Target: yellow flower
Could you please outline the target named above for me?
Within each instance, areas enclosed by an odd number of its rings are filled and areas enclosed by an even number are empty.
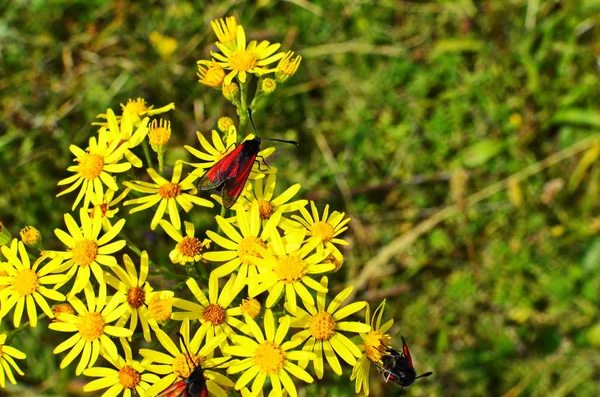
[[[253,298],[245,298],[240,305],[240,309],[242,314],[250,317],[254,319],[261,313],[262,305],[257,299]]]
[[[91,199],[92,207],[89,211],[90,218],[94,218],[95,211],[99,211],[102,218],[102,229],[106,232],[112,228],[112,225],[110,221],[118,212],[120,208],[113,208],[127,196],[131,189],[127,187],[120,195],[114,198],[116,192],[113,190],[109,190],[105,192],[104,196],[98,196],[94,194]]]
[[[381,365],[381,358],[384,353],[386,344],[388,347],[392,338],[386,333],[395,322],[391,319],[382,325],[381,322],[386,300],[383,300],[371,317],[369,304],[366,307],[365,323],[370,323],[372,330],[367,333],[360,333],[364,343],[361,347],[364,353],[354,366],[350,380],[356,379],[355,387],[355,391],[358,395],[362,389],[366,397],[369,395],[369,384],[371,364],[374,363]]]
[[[222,19],[211,21],[211,25],[219,41],[223,44],[229,47],[235,47],[237,36],[237,31],[238,27],[237,22],[234,16],[230,16],[224,20]]]
[[[246,256],[247,260],[266,270],[247,280],[248,285],[259,284],[254,289],[249,289],[249,295],[253,297],[268,290],[269,294],[266,303],[267,309],[271,307],[279,300],[285,289],[285,297],[293,312],[297,306],[296,299],[296,294],[308,305],[314,304],[314,300],[306,287],[321,292],[326,293],[328,289],[317,282],[310,276],[331,271],[336,267],[332,264],[327,264],[323,262],[329,251],[318,252],[309,256],[319,242],[315,240],[309,240],[298,249],[302,237],[298,235],[296,239],[288,238],[288,243],[284,244],[283,240],[279,235],[279,231],[275,229],[271,234],[270,251],[255,243],[254,249],[261,257]],[[285,237],[296,237],[289,235]]]
[[[121,305],[125,307],[125,311],[123,315],[115,325],[123,328],[129,320],[129,329],[134,333],[138,323],[138,318],[142,327],[144,338],[147,342],[151,341],[150,327],[148,321],[147,310],[147,298],[152,290],[150,284],[146,281],[149,269],[149,261],[147,251],[142,251],[140,259],[140,266],[139,277],[133,262],[129,256],[125,254],[123,256],[123,261],[125,265],[125,269],[119,266],[114,266],[110,269],[117,275],[117,278],[107,273],[105,276],[107,283],[117,290],[122,292],[127,298]]]
[[[234,124],[233,120],[229,117],[220,117],[218,120],[217,125],[219,130],[224,133],[228,133],[231,127],[235,127]]]
[[[56,288],[60,288],[77,273],[76,278],[71,290],[71,295],[80,292],[88,283],[92,272],[100,285],[104,284],[104,279],[102,265],[110,267],[117,265],[117,259],[112,255],[126,246],[126,240],[112,241],[122,229],[126,219],[121,219],[109,230],[101,236],[102,220],[100,212],[96,212],[92,220],[85,209],[80,209],[80,227],[70,214],[65,214],[64,219],[69,233],[59,229],[54,230],[55,235],[68,247],[67,251],[57,253],[65,262],[54,271],[60,273],[67,271],[67,280],[59,284]]]
[[[0,277],[0,299],[1,303],[0,320],[14,307],[13,323],[15,327],[19,327],[25,306],[31,327],[37,327],[37,316],[36,303],[48,317],[53,318],[54,316],[46,298],[56,301],[65,301],[65,296],[57,291],[46,287],[50,284],[55,284],[63,282],[67,276],[56,274],[51,274],[60,264],[61,258],[53,259],[40,269],[40,264],[48,257],[42,255],[32,266],[23,242],[18,242],[14,239],[9,250],[7,246],[1,246],[1,252],[8,261],[6,265],[2,266],[2,270],[7,273],[5,277]],[[18,251],[20,258],[16,255]]]
[[[176,50],[178,46],[177,40],[171,37],[164,35],[157,31],[154,31],[149,34],[150,41],[158,53],[163,59],[168,60]]]
[[[157,114],[161,114],[169,111],[175,109],[175,106],[173,102],[169,104],[159,108],[154,109],[154,105],[147,106],[146,101],[142,98],[138,97],[136,100],[128,99],[128,101],[125,105],[121,104],[120,105],[122,109],[122,114],[130,113],[134,126],[137,126],[141,121],[143,116],[152,116]],[[98,116],[101,117],[102,115]]]
[[[101,283],[96,297],[93,289],[90,284],[84,289],[87,307],[76,296],[71,296],[69,302],[78,314],[76,315],[62,313],[58,315],[59,322],[54,322],[49,325],[50,329],[62,332],[77,332],[68,339],[56,347],[52,353],[56,354],[71,349],[61,362],[60,367],[62,369],[69,365],[75,358],[81,357],[76,369],[76,374],[80,375],[84,369],[93,366],[101,352],[104,357],[115,359],[118,355],[116,346],[110,337],[128,337],[132,335],[132,331],[125,328],[108,324],[118,320],[127,308],[119,305],[125,298],[121,292],[115,293],[107,304],[106,283]]]
[[[171,135],[171,125],[170,121],[166,121],[162,119],[159,121],[153,120],[148,133],[150,143],[152,148],[155,152],[160,153],[164,152],[164,146],[169,142]]]
[[[267,95],[269,95],[274,92],[277,86],[276,82],[274,79],[268,78],[266,78],[261,80],[261,91]]]
[[[186,234],[184,238],[181,233],[175,229],[172,225],[164,220],[160,220],[160,224],[167,234],[177,242],[176,247],[169,253],[169,257],[173,263],[179,264],[183,265],[190,262],[200,262],[203,258],[202,251],[210,248],[211,240],[207,239],[201,240],[195,237],[195,228],[192,222],[183,221]]]
[[[147,169],[148,174],[155,183],[141,181],[125,182],[125,184],[133,190],[150,194],[144,197],[126,201],[124,205],[129,205],[140,204],[129,211],[130,214],[149,208],[159,203],[158,208],[151,222],[151,229],[154,230],[167,211],[172,225],[177,229],[181,229],[181,222],[178,210],[178,204],[183,208],[186,213],[192,209],[194,204],[210,208],[215,207],[213,203],[205,199],[195,196],[196,190],[193,183],[197,176],[191,174],[182,181],[180,181],[182,173],[183,162],[179,161],[175,164],[171,181],[169,181],[161,176],[153,169]]]
[[[217,41],[216,45],[222,53],[211,52],[211,56],[216,59],[218,65],[223,68],[232,71],[225,77],[224,84],[230,84],[236,75],[241,83],[246,83],[247,77],[247,73],[251,73],[259,75],[269,72],[266,66],[282,58],[285,53],[280,53],[273,55],[280,47],[280,43],[271,44],[267,41],[262,41],[259,45],[256,40],[246,44],[246,36],[242,26],[238,25],[236,29],[235,42],[227,45]]]
[[[102,197],[104,193],[103,183],[111,190],[118,191],[119,188],[111,173],[120,173],[128,170],[132,167],[130,163],[118,163],[127,149],[127,145],[120,145],[119,141],[115,139],[109,145],[107,141],[106,129],[101,129],[97,141],[95,137],[91,137],[89,141],[89,148],[85,151],[74,145],[70,145],[70,150],[76,157],[74,161],[80,164],[66,168],[66,170],[77,173],[58,182],[58,186],[73,184],[68,188],[57,195],[58,197],[71,192],[81,186],[80,192],[76,198],[71,210],[74,210],[83,198],[83,208],[87,209],[94,194]]]
[[[293,342],[300,344],[306,341],[302,350],[316,353],[316,359],[313,363],[316,375],[320,380],[323,376],[323,354],[335,373],[341,376],[342,370],[337,355],[350,365],[354,366],[357,358],[361,356],[359,348],[340,331],[362,333],[371,331],[371,326],[364,323],[341,320],[364,308],[368,304],[364,301],[354,302],[338,310],[341,304],[346,300],[353,290],[352,286],[346,288],[337,295],[326,309],[326,294],[321,292],[317,293],[317,307],[305,304],[306,311],[300,308],[293,309],[286,304],[286,310],[290,311],[295,317],[290,327],[305,328],[291,337]],[[327,288],[328,282],[327,277],[322,277],[321,282],[322,288]],[[308,364],[308,360],[300,363],[304,369]]]
[[[278,82],[284,82],[294,75],[296,72],[302,59],[301,55],[296,57],[297,58],[292,59],[294,52],[288,51],[282,59],[278,63],[275,75]]]
[[[124,155],[127,159],[134,167],[139,168],[143,165],[142,160],[129,150],[141,144],[148,133],[148,128],[149,118],[145,117],[137,126],[137,129],[133,132],[134,127],[133,114],[129,112],[124,112],[119,124],[112,109],[107,109],[107,124],[108,132],[107,139],[110,144],[115,140],[127,148],[124,151]]]
[[[244,333],[248,332],[246,325],[235,317],[241,315],[241,311],[239,307],[228,308],[241,290],[235,288],[235,275],[232,275],[219,294],[219,288],[218,279],[215,277],[209,277],[209,283],[208,300],[207,298],[194,279],[188,279],[186,283],[199,303],[195,303],[176,298],[173,299],[173,306],[186,311],[174,312],[171,317],[173,320],[180,321],[186,319],[193,320],[198,319],[202,325],[197,333],[206,336],[207,343],[220,334],[224,334],[229,338],[236,334],[234,328]],[[220,345],[221,349],[228,344],[224,339]]]
[[[264,248],[272,233],[277,227],[281,214],[274,214],[268,222],[263,226],[260,220],[258,203],[254,202],[248,213],[238,207],[235,218],[239,231],[229,222],[220,216],[216,216],[216,221],[226,237],[217,234],[211,231],[207,231],[207,236],[224,249],[223,251],[213,251],[203,254],[206,259],[213,262],[227,262],[211,272],[211,277],[220,278],[238,270],[236,282],[239,289],[245,286],[248,277],[255,277],[260,270],[249,260],[248,256],[261,257],[255,248],[255,244]],[[250,289],[255,287],[251,284]]]
[[[239,101],[238,95],[239,91],[239,86],[234,82],[233,82],[229,84],[223,84],[222,89],[222,93],[225,98],[230,101],[234,103],[238,103]],[[242,105],[237,105],[240,106]]]
[[[223,68],[213,60],[210,61],[201,60],[197,62],[198,71],[197,74],[199,78],[200,83],[210,87],[217,88],[221,86],[225,77],[225,72]]]
[[[147,301],[148,303],[148,310],[146,315],[149,323],[155,330],[158,323],[162,324],[170,319],[172,314],[173,299],[174,293],[173,291],[154,291],[149,294]]]
[[[278,196],[274,198],[274,194],[276,182],[276,174],[269,174],[265,182],[261,179],[257,179],[253,185],[253,190],[247,190],[244,196],[241,197],[236,204],[248,209],[253,202],[258,202],[259,212],[261,220],[265,223],[271,216],[274,212],[279,211],[283,214],[296,211],[306,206],[309,201],[303,200],[290,201],[297,193],[301,189],[301,184],[294,184]],[[284,223],[289,224],[290,228],[297,223],[291,224],[287,218],[282,217],[279,223],[279,227]]]
[[[41,233],[35,227],[31,226],[27,226],[20,231],[20,235],[21,239],[26,246],[37,249],[41,251],[43,250]]]
[[[4,369],[0,373],[0,387],[5,388],[6,386],[5,379],[5,375],[13,385],[16,383],[11,367],[20,375],[23,376],[24,374],[14,360],[15,359],[21,360],[26,358],[26,354],[13,347],[6,345],[7,334],[3,333],[0,336],[0,368]]]
[[[144,373],[150,363],[148,359],[141,362],[133,360],[130,346],[126,345],[125,358],[118,355],[113,359],[106,359],[114,368],[98,367],[89,368],[83,371],[84,376],[100,378],[89,382],[82,388],[86,392],[92,392],[109,388],[102,396],[115,396],[123,392],[123,396],[128,397],[135,395],[144,396],[146,391],[151,385],[159,380],[159,377],[154,374],[148,373]]]
[[[344,219],[345,213],[336,211],[329,214],[329,205],[326,205],[321,218],[314,202],[311,201],[312,216],[304,207],[299,208],[303,218],[297,215],[292,215],[292,218],[296,220],[302,224],[306,230],[306,234],[311,240],[316,240],[320,243],[318,247],[319,251],[323,246],[332,252],[339,252],[338,248],[333,244],[344,245],[348,245],[348,242],[336,237],[349,228],[345,225],[351,220],[348,218]],[[283,225],[284,229],[287,226]],[[285,230],[289,231],[290,229]]]
[[[226,389],[233,386],[233,382],[223,375],[211,369],[218,367],[228,361],[228,357],[213,358],[215,348],[226,340],[226,334],[221,334],[203,343],[202,342],[206,334],[198,330],[190,341],[190,321],[186,319],[182,322],[180,330],[183,341],[175,344],[167,334],[160,329],[156,331],[157,338],[168,353],[147,349],[140,349],[139,353],[144,357],[150,360],[154,363],[148,366],[148,370],[162,376],[147,392],[147,396],[155,396],[175,382],[189,377],[192,371],[196,366],[201,365],[204,369],[204,375],[209,393],[219,397],[227,397]]]
[[[242,389],[254,379],[251,388],[253,397],[257,395],[263,390],[267,376],[271,379],[272,392],[268,396],[282,397],[284,388],[291,397],[297,397],[297,390],[289,374],[308,383],[312,383],[314,379],[303,369],[290,361],[301,361],[314,359],[314,353],[290,350],[298,345],[290,341],[284,342],[290,326],[290,316],[285,316],[280,319],[279,327],[275,329],[275,321],[271,310],[266,310],[264,318],[264,334],[256,322],[251,318],[247,316],[245,318],[254,338],[235,336],[232,341],[237,345],[227,347],[224,353],[243,358],[239,361],[230,365],[227,372],[231,374],[243,372],[235,385],[236,390]]]

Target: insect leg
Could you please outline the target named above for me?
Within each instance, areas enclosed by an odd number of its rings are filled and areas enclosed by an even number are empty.
[[[271,168],[270,167],[266,162],[265,158],[262,156],[257,156],[257,159],[262,159],[262,161],[267,168],[266,169],[262,169],[261,166],[261,162],[259,160],[255,160],[258,164],[259,171],[266,171]]]

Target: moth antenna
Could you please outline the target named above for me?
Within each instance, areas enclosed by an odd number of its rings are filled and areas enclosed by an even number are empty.
[[[256,136],[258,136],[257,131],[255,127],[255,125],[253,121],[252,114],[252,109],[249,107],[247,107],[248,115],[252,126]]]
[[[184,347],[184,348],[190,363],[191,362],[194,366],[194,370],[197,366],[195,362],[192,358],[190,353],[189,352],[187,345],[184,340],[183,337],[183,335],[179,332],[177,332],[177,334],[179,338],[181,343]],[[192,370],[192,368],[190,368],[188,369]],[[189,363],[188,366],[189,367]]]
[[[432,375],[434,373],[432,372],[429,372],[422,374],[416,377],[415,379],[417,379],[423,377],[428,377]]]

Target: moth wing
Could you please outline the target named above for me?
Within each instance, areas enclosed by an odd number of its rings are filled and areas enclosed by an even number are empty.
[[[243,145],[239,145],[232,151],[212,166],[201,178],[198,183],[198,190],[206,190],[213,189],[219,186],[229,179],[236,177],[240,163],[240,158],[242,154],[242,149]]]
[[[239,166],[238,171],[236,176],[226,181],[223,188],[222,195],[223,206],[228,209],[234,205],[242,191],[251,172],[256,156],[256,154],[243,159]]]

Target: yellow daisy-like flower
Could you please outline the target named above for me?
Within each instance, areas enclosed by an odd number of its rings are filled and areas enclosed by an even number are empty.
[[[220,235],[211,231],[207,231],[207,236],[226,250],[208,252],[203,255],[206,259],[213,262],[227,262],[211,271],[211,277],[220,278],[230,274],[238,269],[236,282],[239,289],[246,285],[246,278],[258,276],[259,270],[247,257],[251,256],[260,258],[260,254],[255,250],[255,244],[265,248],[268,240],[278,225],[281,213],[274,214],[268,222],[263,226],[260,220],[258,203],[255,201],[247,213],[238,206],[235,219],[240,232],[229,222],[220,216],[216,216],[216,221],[226,237]],[[249,287],[254,289],[254,284]]]
[[[153,116],[153,115],[165,113],[176,108],[173,102],[169,104],[159,108],[154,109],[154,105],[147,106],[146,102],[143,98],[139,97],[136,100],[128,99],[128,102],[124,105],[125,104],[120,104],[122,111],[123,117],[127,113],[131,114],[132,121],[134,126],[138,126],[144,116]]]
[[[237,31],[238,27],[236,19],[233,15],[224,19],[215,20],[211,21],[211,25],[220,43],[227,46],[231,48],[235,48],[237,36]]]
[[[173,320],[180,321],[186,319],[193,320],[198,319],[202,325],[197,333],[202,335],[206,335],[207,342],[223,333],[229,338],[236,334],[234,328],[244,333],[248,332],[247,326],[234,316],[241,316],[241,311],[240,307],[229,307],[241,290],[235,287],[235,275],[232,275],[219,294],[219,288],[218,279],[215,277],[209,277],[209,283],[208,300],[207,298],[194,279],[188,279],[186,283],[199,303],[195,303],[176,298],[173,299],[173,306],[186,311],[174,312],[171,317]],[[227,345],[227,341],[223,340],[221,344],[221,350]]]
[[[336,211],[329,214],[329,205],[326,205],[321,218],[315,204],[312,200],[311,203],[312,216],[304,207],[298,208],[303,216],[293,215],[291,217],[302,224],[306,230],[306,233],[310,238],[319,242],[319,250],[323,247],[327,248],[331,252],[340,252],[334,244],[343,245],[348,245],[348,242],[336,237],[348,229],[347,224],[351,218],[344,218],[345,213]]]
[[[83,371],[84,376],[100,378],[87,383],[83,388],[84,392],[92,392],[104,389],[108,389],[102,395],[103,397],[116,396],[122,393],[123,397],[130,397],[134,395],[144,396],[146,391],[150,386],[160,380],[157,375],[150,373],[144,373],[151,362],[146,359],[140,362],[133,359],[131,349],[128,345],[125,345],[125,359],[119,355],[114,359],[106,359],[115,368],[97,367],[89,368]]]
[[[230,84],[236,76],[241,83],[246,83],[247,77],[247,73],[251,73],[259,75],[269,72],[266,66],[282,58],[286,54],[280,53],[273,55],[281,46],[279,43],[271,44],[267,41],[262,41],[259,45],[256,40],[246,44],[246,36],[242,25],[236,26],[235,45],[231,44],[227,45],[217,41],[216,45],[222,53],[211,52],[211,55],[221,67],[232,71],[225,77],[224,84]]]
[[[161,118],[158,122],[155,118],[151,123],[148,135],[149,141],[153,150],[160,155],[164,154],[165,146],[169,141],[171,137],[171,125],[170,121],[166,121]]]
[[[181,229],[181,223],[179,212],[178,205],[182,207],[186,213],[192,209],[194,204],[210,208],[215,207],[213,203],[205,199],[195,196],[197,191],[193,184],[198,176],[191,174],[181,181],[183,163],[179,161],[175,164],[172,177],[170,181],[161,176],[153,169],[147,169],[148,174],[155,183],[141,181],[125,182],[125,184],[133,190],[149,194],[148,196],[126,201],[123,205],[138,205],[129,211],[130,214],[147,209],[159,203],[158,208],[151,222],[151,229],[154,230],[167,211],[172,225],[177,229]]]
[[[126,244],[125,240],[112,241],[122,229],[125,223],[125,219],[121,219],[105,233],[101,237],[102,219],[100,212],[96,212],[91,219],[86,210],[80,209],[80,227],[70,214],[65,214],[64,218],[69,234],[60,229],[55,229],[54,233],[68,248],[66,252],[56,252],[66,261],[54,271],[60,273],[68,270],[66,280],[55,287],[59,288],[76,274],[76,278],[70,293],[75,294],[79,292],[89,283],[90,273],[93,273],[99,284],[104,284],[102,265],[110,267],[117,265],[117,259],[112,255],[124,248]]]
[[[148,127],[149,119],[147,116],[137,124],[135,132],[134,131],[134,114],[130,112],[124,112],[119,125],[119,123],[112,109],[107,109],[107,140],[110,142],[116,140],[127,147],[124,153],[126,158],[134,167],[139,168],[143,165],[142,160],[129,150],[141,144],[148,133]]]
[[[112,227],[110,220],[118,213],[119,209],[114,207],[119,203],[127,196],[131,189],[127,187],[120,195],[114,198],[116,192],[113,190],[109,190],[102,196],[93,195],[91,201],[92,207],[89,211],[91,218],[94,218],[95,211],[99,211],[102,215],[102,227],[105,232],[111,229]]]
[[[147,349],[140,349],[140,354],[154,363],[148,366],[148,370],[162,376],[147,392],[146,396],[155,396],[175,382],[189,377],[195,367],[201,365],[204,370],[204,376],[206,380],[206,385],[210,394],[219,397],[227,397],[226,390],[235,384],[223,375],[213,370],[228,361],[229,357],[214,358],[214,349],[224,342],[227,337],[224,333],[202,343],[206,335],[198,330],[190,341],[190,322],[186,318],[179,329],[183,340],[176,345],[164,331],[156,330],[156,336],[168,353]]]
[[[46,286],[63,282],[66,276],[61,274],[51,274],[60,264],[61,258],[54,258],[43,267],[39,266],[48,256],[42,255],[32,266],[27,252],[23,243],[14,239],[9,250],[7,246],[1,246],[1,252],[9,262],[1,268],[7,274],[0,278],[0,321],[14,307],[13,323],[15,327],[19,327],[25,306],[31,327],[37,327],[37,315],[36,303],[48,317],[53,318],[54,316],[46,298],[56,301],[64,301],[66,296]]]
[[[127,298],[121,305],[125,307],[125,311],[123,315],[115,325],[123,328],[129,320],[129,329],[135,333],[139,319],[142,327],[144,338],[147,342],[151,341],[150,327],[147,314],[147,297],[153,289],[147,281],[146,281],[149,269],[149,261],[147,251],[142,251],[140,259],[140,266],[139,275],[133,262],[127,254],[123,254],[123,261],[125,265],[125,269],[119,266],[115,266],[110,269],[118,276],[116,277],[106,273],[105,278],[107,283],[117,290],[122,292]]]
[[[24,374],[14,360],[15,359],[21,360],[26,358],[26,354],[13,347],[6,345],[7,334],[3,333],[0,336],[0,387],[5,388],[6,386],[5,379],[5,375],[12,384],[16,384],[16,381],[12,371],[11,366],[19,375],[23,376]]]
[[[354,302],[340,309],[340,305],[346,300],[353,290],[352,285],[341,291],[326,308],[326,294],[321,292],[317,293],[317,306],[304,304],[307,311],[300,308],[293,309],[286,304],[286,309],[295,315],[291,327],[305,329],[293,335],[292,339],[295,343],[300,344],[306,341],[302,350],[316,353],[317,358],[313,362],[316,375],[320,380],[323,376],[324,354],[330,366],[336,374],[341,375],[342,371],[337,355],[353,367],[356,363],[356,358],[362,356],[359,348],[341,332],[365,333],[371,331],[371,326],[364,323],[348,321],[340,321],[364,308],[368,304],[364,301]],[[324,276],[321,280],[321,285],[326,289],[328,284],[328,278]],[[304,369],[308,364],[308,360],[300,363]]]
[[[171,318],[172,312],[174,292],[172,291],[154,291],[149,294],[147,300],[148,310],[146,314],[149,323],[154,330],[158,329],[158,324],[161,324],[167,321]]]
[[[371,317],[369,304],[366,307],[365,323],[370,323],[372,330],[367,333],[360,333],[364,345],[360,346],[364,352],[354,367],[350,379],[351,381],[356,379],[355,387],[355,391],[358,395],[362,389],[365,396],[369,396],[369,384],[371,364],[374,363],[382,365],[381,359],[384,354],[385,346],[389,346],[391,341],[391,336],[385,333],[392,327],[394,320],[390,319],[382,325],[381,322],[386,300],[383,300]]]
[[[278,82],[284,82],[294,75],[298,69],[302,58],[300,55],[293,59],[294,52],[288,51],[283,58],[279,62],[275,74],[276,78]]]
[[[221,86],[225,77],[225,73],[224,69],[213,60],[210,61],[201,60],[197,62],[198,71],[197,74],[199,78],[200,83],[210,87],[217,88]]]
[[[274,194],[276,182],[276,174],[269,174],[265,182],[261,179],[257,179],[253,185],[253,190],[250,189],[245,191],[245,196],[240,197],[236,205],[242,206],[248,210],[253,202],[258,202],[260,218],[265,223],[277,210],[283,214],[296,211],[306,206],[308,202],[307,200],[298,200],[290,202],[291,199],[297,194],[301,187],[298,183],[291,186],[278,196],[274,198]],[[288,222],[287,218],[282,218],[280,222]]]
[[[84,289],[87,307],[76,297],[72,296],[69,302],[76,311],[77,315],[62,313],[57,316],[60,321],[51,323],[48,328],[62,332],[77,332],[68,339],[60,344],[54,349],[53,353],[58,354],[67,350],[72,349],[61,362],[60,367],[62,369],[69,365],[75,358],[81,357],[76,369],[76,374],[80,375],[85,369],[94,365],[100,353],[109,358],[116,359],[117,355],[117,347],[109,336],[125,338],[133,335],[131,330],[109,324],[119,319],[124,313],[127,308],[120,304],[125,298],[121,292],[117,292],[107,304],[106,284],[101,282],[98,297],[90,285]]]
[[[315,240],[306,241],[298,250],[302,239],[302,235],[287,235],[288,241],[286,245],[279,235],[279,231],[275,229],[271,234],[269,251],[256,243],[253,248],[261,257],[246,256],[247,260],[266,270],[253,277],[248,278],[247,285],[258,284],[254,289],[249,289],[249,295],[253,297],[268,290],[269,294],[265,304],[267,308],[272,307],[279,299],[285,290],[286,301],[294,311],[297,306],[296,299],[296,294],[308,305],[314,305],[314,300],[306,287],[325,294],[328,290],[310,276],[331,271],[336,267],[332,264],[323,263],[328,254],[327,250],[309,255],[316,247],[319,242]]]
[[[183,265],[192,262],[200,262],[203,258],[203,250],[210,248],[211,240],[207,239],[201,240],[195,237],[195,228],[192,222],[183,221],[186,235],[185,237],[170,224],[164,220],[160,220],[160,224],[167,234],[177,242],[176,247],[169,253],[169,257],[173,263]]]
[[[71,192],[80,187],[80,191],[76,198],[71,210],[74,210],[83,198],[83,208],[87,209],[94,194],[100,196],[104,196],[104,184],[111,190],[118,191],[119,188],[111,173],[121,173],[131,169],[131,163],[118,163],[127,149],[127,145],[120,145],[119,141],[115,139],[108,143],[106,129],[101,129],[97,141],[95,137],[91,137],[89,141],[89,146],[86,151],[74,145],[70,145],[70,150],[76,157],[74,161],[80,164],[66,168],[69,172],[75,172],[75,174],[58,182],[58,186],[72,184],[71,186],[57,195],[58,197]]]
[[[311,352],[291,350],[298,345],[291,341],[284,342],[290,326],[290,316],[281,317],[278,328],[276,330],[274,317],[271,310],[266,310],[264,318],[264,334],[256,322],[251,318],[247,316],[245,318],[254,339],[242,336],[236,336],[232,339],[236,346],[228,346],[225,350],[226,354],[243,357],[239,362],[230,365],[227,372],[233,374],[243,372],[235,385],[236,390],[242,389],[254,379],[251,386],[251,395],[256,397],[263,389],[267,376],[270,378],[272,389],[270,396],[281,397],[284,389],[293,397],[297,397],[297,390],[289,374],[308,383],[313,383],[313,377],[300,367],[290,361],[305,361],[314,359],[315,355]]]

